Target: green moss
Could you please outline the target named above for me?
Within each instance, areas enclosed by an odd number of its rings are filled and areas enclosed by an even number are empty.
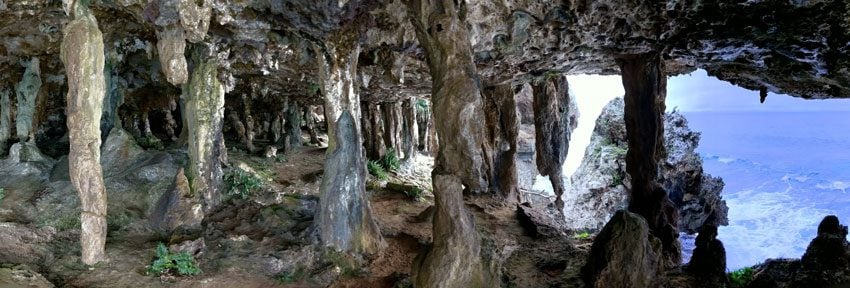
[[[618,186],[623,184],[623,177],[619,172],[615,172],[614,176],[613,174],[612,185],[614,186]]]
[[[357,263],[355,259],[348,255],[344,253],[332,250],[333,249],[327,249],[324,253],[324,258],[326,262],[335,267],[339,268],[341,276],[346,277],[354,277],[362,274],[360,270],[357,267]]]
[[[158,138],[154,136],[146,136],[148,137],[143,137],[139,139],[138,138],[138,143],[142,148],[160,150],[160,151],[164,150],[164,143]]]
[[[4,188],[0,188],[0,203],[2,203],[3,198],[4,200],[5,194],[5,190]]]
[[[66,215],[57,217],[50,217],[50,216],[43,218],[38,221],[37,226],[41,227],[45,227],[49,226],[61,231],[76,229],[81,229],[80,213],[71,213]]]
[[[589,239],[591,236],[591,234],[587,232],[583,232],[574,235],[573,238],[581,240]]]
[[[732,288],[736,288],[745,287],[753,280],[754,269],[751,267],[747,267],[734,271],[728,274],[729,279]]]

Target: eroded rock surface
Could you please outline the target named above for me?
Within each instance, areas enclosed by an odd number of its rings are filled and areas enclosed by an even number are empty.
[[[623,119],[623,99],[617,98],[607,104],[598,118],[583,160],[573,177],[566,196],[566,209],[567,225],[573,229],[600,229],[617,210],[625,207],[628,202],[629,175],[625,171],[625,155],[628,148],[625,142],[625,127]],[[660,181],[679,210],[679,230],[695,234],[704,223],[718,226],[727,224],[727,207],[721,196],[723,185],[722,179],[704,173],[700,156],[695,152],[699,142],[699,133],[688,129],[686,117],[677,112],[671,112],[664,115],[665,131],[663,140],[668,155],[660,165],[661,175]]]
[[[645,219],[637,214],[620,210],[611,219],[597,236],[594,242],[586,265],[582,271],[585,282],[592,287],[657,287],[660,283],[664,264],[662,258],[662,245],[660,240],[650,234],[649,227]]]

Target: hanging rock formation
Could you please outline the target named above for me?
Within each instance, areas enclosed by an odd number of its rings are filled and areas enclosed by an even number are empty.
[[[191,185],[192,192],[202,195],[204,211],[208,212],[220,203],[223,175],[221,164],[221,158],[225,150],[222,136],[224,96],[224,88],[218,79],[217,63],[213,60],[198,61],[188,83],[184,87],[184,96],[186,100],[186,125],[188,129],[189,159],[189,166],[187,176]]]
[[[371,210],[365,191],[366,172],[359,126],[356,119],[360,119],[360,100],[354,86],[359,48],[356,31],[337,31],[337,40],[328,43],[319,57],[321,86],[324,94],[326,118],[328,122],[328,152],[325,162],[323,179],[320,189],[321,197],[318,223],[320,238],[323,245],[335,250],[357,254],[375,254],[386,246],[379,229],[371,216]]]
[[[563,213],[564,206],[563,195],[566,187],[563,181],[563,165],[568,152],[571,133],[577,124],[577,117],[574,97],[570,97],[569,86],[566,76],[551,76],[545,75],[543,80],[533,85],[533,96],[536,154],[536,163],[540,174],[549,177],[555,193],[555,206],[559,213]]]
[[[499,197],[508,201],[514,201],[521,202],[518,185],[517,162],[517,143],[520,123],[513,90],[511,85],[501,85],[493,87],[487,87],[483,92],[488,125],[488,137],[493,148],[491,165],[493,173],[490,177],[491,181],[491,190],[499,192]]]
[[[599,230],[617,210],[624,209],[628,206],[628,189],[631,177],[625,172],[627,146],[624,118],[624,102],[622,98],[615,98],[606,105],[597,120],[582,162],[572,177],[570,186],[565,195],[566,206],[565,215],[569,229],[588,229]],[[677,112],[672,112],[664,114],[664,145],[668,154],[660,164],[659,181],[678,208],[680,218],[678,230],[692,234],[698,232],[703,223],[717,226],[726,225],[728,208],[722,198],[723,181],[704,172],[700,155],[696,152],[699,142],[699,133],[690,130],[683,115]]]
[[[392,150],[397,155],[399,155],[402,149],[400,140],[401,128],[402,125],[400,111],[401,109],[399,103],[395,102],[386,102],[380,104],[380,107],[383,125],[383,139],[388,151]]]
[[[626,155],[626,170],[631,177],[631,186],[629,210],[642,216],[647,220],[652,236],[660,238],[663,249],[663,264],[666,268],[681,264],[681,244],[679,243],[677,230],[678,218],[676,208],[668,198],[667,193],[657,181],[659,163],[665,155],[663,134],[664,129],[663,116],[665,107],[664,100],[666,96],[666,75],[659,54],[650,54],[626,56],[619,59],[625,93],[624,100],[625,106],[624,115],[628,148]]]
[[[39,58],[33,57],[26,67],[25,71],[21,80],[15,87],[16,91],[17,100],[16,104],[17,112],[15,124],[16,124],[16,134],[18,139],[23,142],[28,141],[32,135],[33,122],[35,114],[36,99],[39,95],[39,91],[42,85],[40,65]]]
[[[84,264],[93,265],[106,259],[105,251],[107,202],[100,159],[101,136],[100,123],[105,93],[103,38],[96,19],[85,5],[71,0],[75,7],[66,7],[66,13],[72,16],[73,20],[64,28],[61,49],[62,60],[65,65],[68,86],[67,103],[67,123],[70,141],[70,151],[68,156],[71,182],[80,197],[81,209],[81,239],[82,253],[81,260]]]
[[[11,128],[12,124],[11,111],[10,90],[1,90],[0,93],[0,155],[4,155],[6,153],[7,143],[11,136]]]

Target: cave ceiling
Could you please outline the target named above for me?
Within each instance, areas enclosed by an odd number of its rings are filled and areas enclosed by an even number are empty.
[[[723,1],[673,0],[663,1],[621,0],[586,1],[506,0],[468,1],[461,5],[461,14],[468,24],[476,64],[482,85],[521,84],[552,71],[570,74],[619,74],[616,58],[643,53],[661,53],[665,60],[668,74],[673,75],[703,69],[720,79],[751,90],[765,90],[806,98],[850,98],[850,74],[848,60],[850,18],[844,1],[812,0],[775,1],[771,0]],[[108,67],[124,81],[129,94],[136,90],[178,93],[174,86],[166,82],[157,55],[157,35],[179,20],[179,15],[170,15],[167,7],[190,1],[211,12],[208,31],[193,43],[187,43],[186,55],[196,48],[214,52],[206,54],[218,59],[222,79],[231,93],[250,93],[256,97],[293,97],[310,104],[321,104],[317,73],[317,58],[327,53],[324,45],[342,32],[356,34],[361,47],[358,69],[361,98],[366,101],[393,101],[401,97],[429,95],[431,83],[424,52],[417,42],[414,30],[407,17],[405,4],[399,0],[91,0],[90,4],[104,33]],[[64,70],[58,55],[63,26],[68,22],[60,0],[0,0],[0,65],[2,86],[10,87],[20,80],[24,62],[33,57],[40,57],[45,82],[63,85]]]

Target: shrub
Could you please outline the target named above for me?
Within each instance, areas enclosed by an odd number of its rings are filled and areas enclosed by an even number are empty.
[[[201,274],[201,272],[192,256],[185,252],[175,254],[171,254],[166,246],[161,242],[157,244],[156,253],[157,258],[148,269],[149,273],[159,276],[164,274],[169,275],[173,275],[188,276]]]
[[[388,175],[387,173],[382,166],[377,162],[371,160],[367,162],[367,169],[369,173],[370,174],[381,180],[386,180],[388,179]]]
[[[237,195],[244,199],[260,190],[262,186],[262,180],[255,176],[247,172],[240,169],[233,169],[225,175],[224,179],[227,187],[228,194],[233,195]]]
[[[586,240],[584,239],[589,239],[591,236],[591,234],[587,232],[581,232],[583,233],[575,234],[574,237],[575,239]]]
[[[146,136],[148,137],[139,138],[138,143],[142,148],[149,149],[164,150],[164,143],[158,138],[154,136]]]
[[[386,154],[384,155],[380,161],[380,163],[386,171],[393,172],[398,170],[401,164],[400,160],[397,156],[393,148],[387,150]]]
[[[746,267],[729,273],[729,278],[732,288],[744,287],[752,281],[754,272],[752,267]]]

